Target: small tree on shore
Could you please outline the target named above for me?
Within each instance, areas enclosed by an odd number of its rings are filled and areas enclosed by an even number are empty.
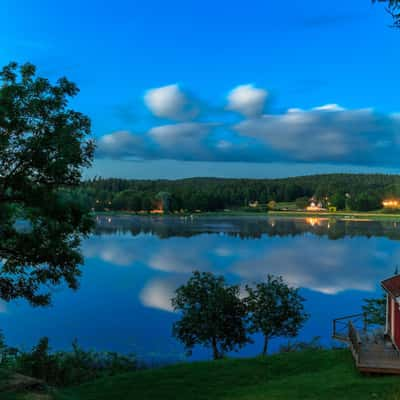
[[[386,295],[383,294],[380,298],[364,299],[364,304],[362,307],[364,314],[365,312],[366,323],[369,325],[373,325],[384,326],[386,321]]]
[[[176,290],[172,303],[174,309],[182,314],[182,318],[173,325],[173,335],[183,343],[189,354],[195,345],[200,344],[212,349],[214,359],[220,359],[227,352],[239,349],[250,341],[246,331],[245,319],[247,314],[246,306],[239,296],[240,290],[239,286],[227,284],[223,276],[216,276],[211,273],[202,273],[195,271],[187,283]]]
[[[266,355],[268,351],[268,345],[270,340],[275,337],[295,337],[309,316],[304,310],[304,299],[299,293],[299,289],[289,287],[281,277],[275,277],[269,274],[266,282],[257,284],[254,288],[246,286],[248,295],[245,300],[250,314],[250,332],[253,333],[261,332],[264,336],[264,342],[262,355]]]

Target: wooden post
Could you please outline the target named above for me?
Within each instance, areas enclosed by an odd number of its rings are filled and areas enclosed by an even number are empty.
[[[364,334],[366,333],[368,328],[367,318],[367,314],[365,311],[363,314],[363,330]]]

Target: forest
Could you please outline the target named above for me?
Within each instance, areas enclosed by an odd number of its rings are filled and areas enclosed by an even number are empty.
[[[147,212],[158,210],[165,212],[175,212],[214,211],[242,209],[249,208],[249,203],[255,203],[259,205],[258,209],[267,209],[267,205],[282,202],[296,202],[300,209],[312,197],[340,210],[367,211],[382,209],[382,200],[389,198],[400,198],[400,176],[396,175],[376,174],[325,174],[277,179],[236,179],[214,178],[195,178],[175,180],[138,180],[94,178],[83,182],[77,193],[82,201],[88,206],[96,211],[122,211]]]

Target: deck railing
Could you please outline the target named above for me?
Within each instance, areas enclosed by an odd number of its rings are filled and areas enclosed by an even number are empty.
[[[366,314],[362,313],[339,318],[333,320],[333,338],[346,342],[349,346],[355,360],[358,369],[363,372],[382,373],[393,373],[400,374],[400,352],[394,346],[390,340],[381,332],[374,330],[367,332],[368,326],[366,320]]]
[[[343,341],[348,342],[350,341],[349,332],[349,323],[351,322],[353,327],[358,331],[360,331],[365,334],[367,330],[366,313],[360,313],[358,314],[348,315],[348,316],[337,318],[333,320],[333,338],[339,340]]]
[[[361,362],[360,361],[360,358],[362,346],[362,343],[361,338],[358,331],[351,320],[348,323],[348,337],[350,342],[350,346],[357,363]]]

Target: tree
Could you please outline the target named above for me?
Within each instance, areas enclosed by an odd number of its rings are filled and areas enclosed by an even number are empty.
[[[336,192],[330,197],[329,201],[331,205],[335,207],[339,210],[342,210],[346,208],[346,198],[344,193],[340,192]]]
[[[297,198],[295,202],[297,208],[300,209],[305,209],[308,205],[309,201],[308,197],[299,197],[301,198]]]
[[[366,316],[366,320],[367,324],[371,325],[375,325],[384,326],[386,321],[386,296],[384,295],[379,298],[368,299],[364,299],[364,303],[365,303],[362,307],[363,311]]]
[[[59,285],[64,282],[71,288],[75,289],[80,271],[78,266],[83,262],[79,249],[81,236],[89,233],[93,221],[81,201],[81,196],[75,196],[73,190],[80,182],[82,169],[91,165],[95,145],[88,138],[90,131],[90,119],[68,107],[68,100],[78,94],[78,87],[64,77],[52,85],[48,79],[37,77],[35,67],[31,64],[20,65],[11,63],[0,70],[0,260],[0,298],[6,301],[23,297],[34,305],[44,305],[50,302],[49,286]]]
[[[173,324],[173,335],[184,344],[189,353],[195,345],[200,344],[212,349],[214,359],[221,359],[226,352],[235,350],[242,347],[251,340],[247,336],[245,321],[247,313],[246,306],[239,297],[240,287],[228,285],[223,276],[216,276],[211,273],[202,273],[195,271],[187,283],[176,290],[172,303],[174,310],[182,313],[181,319]]]
[[[136,191],[130,190],[125,190],[119,193],[113,198],[112,205],[115,210],[121,210],[140,211],[142,208],[142,203],[140,195]]]
[[[387,9],[388,13],[392,16],[394,23],[394,27],[399,28],[400,28],[400,0],[372,0],[373,3],[379,2],[388,4],[387,5]]]
[[[159,192],[156,196],[156,199],[159,203],[159,205],[164,212],[169,212],[171,207],[171,195],[169,192],[161,191],[163,192]]]
[[[369,211],[376,210],[381,208],[381,200],[379,196],[375,193],[369,191],[367,192],[362,192],[355,195],[350,198],[349,201],[350,208],[355,211]]]
[[[308,314],[304,312],[304,299],[299,293],[299,289],[289,287],[281,277],[275,277],[269,274],[266,282],[257,284],[255,288],[245,286],[248,294],[246,301],[250,315],[250,333],[261,332],[264,336],[264,343],[262,355],[266,355],[268,351],[268,345],[271,338],[278,337],[295,337],[305,322],[308,318]]]

